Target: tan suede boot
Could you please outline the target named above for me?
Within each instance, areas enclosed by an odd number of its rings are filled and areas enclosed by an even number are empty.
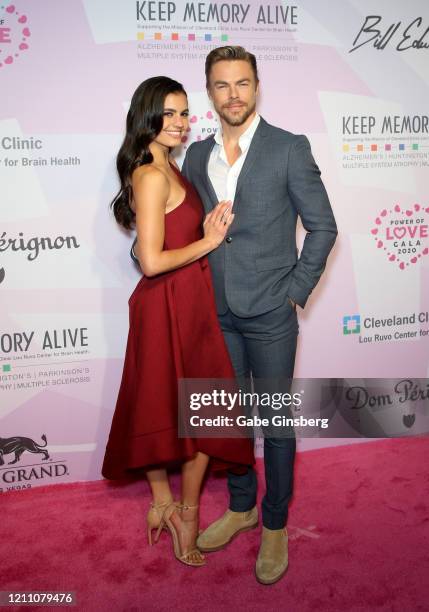
[[[286,529],[272,530],[263,527],[262,538],[261,544],[257,560],[255,569],[258,582],[268,585],[276,582],[284,575],[288,567],[288,538]]]
[[[228,509],[223,516],[212,524],[204,531],[200,534],[197,540],[197,547],[203,552],[213,552],[224,548],[234,537],[240,533],[257,527],[258,521],[258,511],[256,506],[248,512],[234,512]]]

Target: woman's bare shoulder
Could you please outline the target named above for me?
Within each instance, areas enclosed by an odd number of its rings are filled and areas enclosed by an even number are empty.
[[[168,198],[170,187],[168,179],[162,171],[155,166],[147,164],[139,167],[134,171],[131,178],[132,188],[132,196],[130,205],[135,214],[139,210],[141,205],[145,203],[153,205],[154,203],[164,206]]]
[[[169,187],[169,182],[165,173],[159,168],[151,164],[145,164],[135,169],[131,177],[132,183],[133,191],[138,190],[138,191],[150,189],[165,189]]]

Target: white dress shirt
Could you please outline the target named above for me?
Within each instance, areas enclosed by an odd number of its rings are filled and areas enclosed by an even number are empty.
[[[254,119],[248,128],[240,137],[238,143],[241,154],[231,166],[228,162],[224,146],[222,133],[218,130],[214,136],[215,144],[210,155],[208,166],[208,175],[216,193],[218,201],[229,200],[234,203],[237,181],[253,137],[260,121],[260,116],[256,113]]]

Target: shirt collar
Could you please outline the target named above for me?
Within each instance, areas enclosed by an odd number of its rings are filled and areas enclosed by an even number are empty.
[[[242,153],[246,151],[249,147],[260,121],[260,117],[257,112],[252,122],[246,130],[240,137],[238,143]],[[218,129],[214,136],[215,142],[223,148],[223,137],[221,131]]]

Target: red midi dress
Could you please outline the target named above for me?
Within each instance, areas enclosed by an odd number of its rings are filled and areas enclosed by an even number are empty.
[[[149,278],[142,276],[129,300],[129,331],[122,378],[101,472],[107,479],[120,479],[134,468],[167,467],[191,458],[199,451],[208,453],[213,469],[231,467],[239,471],[254,463],[253,440],[245,438],[178,438],[178,378],[233,379],[234,373],[217,317],[211,275],[207,259],[204,257],[181,268]],[[182,248],[202,237],[203,208],[197,193],[191,184],[175,169],[186,191],[185,197],[181,204],[165,215],[165,249]]]

